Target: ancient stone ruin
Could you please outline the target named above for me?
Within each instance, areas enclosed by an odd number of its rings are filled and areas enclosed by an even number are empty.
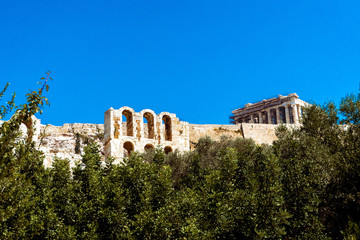
[[[136,113],[131,107],[123,107],[115,111],[112,107],[105,112],[104,137],[104,147],[105,155],[113,157],[119,161],[124,157],[128,156],[130,152],[135,151],[143,152],[145,150],[159,147],[163,148],[166,154],[175,150],[182,151],[190,151],[189,132],[189,123],[181,121],[177,118],[175,114],[164,112],[157,115],[150,109],[146,109]]]
[[[54,157],[68,159],[72,168],[81,158],[84,146],[91,141],[98,143],[102,156],[113,156],[118,164],[132,151],[144,152],[148,149],[161,148],[167,153],[178,151],[182,152],[192,150],[200,138],[208,136],[214,140],[219,140],[223,137],[238,138],[251,138],[258,144],[271,144],[276,138],[275,131],[279,123],[286,123],[286,127],[297,127],[301,118],[302,108],[308,104],[300,99],[295,93],[287,96],[280,96],[252,104],[246,104],[245,107],[234,110],[231,119],[231,124],[191,124],[179,120],[174,113],[163,112],[156,115],[153,110],[146,109],[136,113],[131,107],[123,107],[119,109],[111,108],[105,112],[104,124],[77,123],[71,124],[64,124],[63,126],[43,125],[40,120],[33,117],[24,123],[21,128],[25,139],[31,138],[44,153],[44,165],[50,168]],[[31,126],[35,127],[34,131]]]
[[[235,124],[244,123],[272,124],[278,124],[282,123],[291,124],[299,124],[299,120],[302,114],[302,108],[308,104],[299,98],[299,97],[296,93],[292,93],[287,96],[277,95],[279,96],[275,98],[265,99],[260,102],[254,103],[255,104],[250,103],[246,104],[245,107],[233,110],[232,112],[233,116],[230,117],[231,121],[230,122]]]

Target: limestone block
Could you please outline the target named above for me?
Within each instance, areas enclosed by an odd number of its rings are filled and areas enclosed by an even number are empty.
[[[221,136],[225,136],[233,138],[243,138],[242,132],[241,129],[241,125],[221,125],[209,124],[203,125],[195,124],[191,124],[189,125],[190,135],[189,133],[190,139],[189,138],[191,144],[192,142],[192,149],[195,143],[197,143],[199,138],[202,138],[208,136],[212,139],[215,140],[220,140]]]

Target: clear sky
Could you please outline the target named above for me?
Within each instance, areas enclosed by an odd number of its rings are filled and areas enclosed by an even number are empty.
[[[263,1],[242,1],[185,0],[177,1],[162,0],[102,1],[0,0],[0,84],[11,83],[10,91],[18,94],[17,103],[23,102],[28,89],[38,88],[36,84],[47,70],[51,70],[53,79],[48,96],[51,104],[40,117],[44,124],[61,125],[65,123],[103,123],[104,112],[110,107],[117,108],[128,105],[137,111],[147,108],[154,110],[157,114],[163,111],[175,113],[181,120],[201,124],[228,124],[231,110],[262,99],[296,92],[303,100],[323,103],[331,99],[338,103],[345,94],[359,92],[360,74],[360,0],[332,1],[318,0],[291,1],[287,0]]]

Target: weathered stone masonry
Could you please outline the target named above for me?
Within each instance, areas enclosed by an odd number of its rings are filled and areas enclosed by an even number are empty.
[[[189,132],[189,123],[181,121],[177,118],[175,114],[164,112],[157,115],[150,109],[146,109],[136,113],[131,107],[123,107],[117,110],[111,108],[105,112],[104,141],[104,147],[105,155],[114,157],[119,162],[123,157],[128,155],[132,151],[137,151],[142,152],[146,149],[151,149],[159,146],[164,149],[165,153],[171,152],[175,150],[182,151],[190,151]]]
[[[64,124],[63,126],[41,125],[41,133],[37,134],[38,138],[34,140],[39,144],[39,149],[43,151],[45,156],[44,163],[45,167],[50,167],[54,157],[65,158],[69,159],[72,168],[78,160],[79,161],[83,152],[83,148],[86,144],[86,139],[90,139],[98,143],[101,151],[105,157],[105,142],[103,141],[104,129],[104,124],[74,123],[76,124]],[[256,143],[261,144],[265,143],[270,144],[276,139],[275,132],[277,125],[259,124],[243,123],[236,125],[222,125],[208,124],[204,125],[196,124],[189,124],[189,141],[190,149],[191,151],[200,138],[208,136],[215,140],[220,140],[223,135],[232,138],[252,138]],[[78,154],[75,149],[77,139],[77,135],[80,135],[80,144],[81,148]],[[138,148],[133,147],[140,152],[143,152],[146,145],[143,144]],[[178,149],[174,142],[171,145],[174,151]],[[135,142],[137,138],[129,138],[126,137],[122,140],[129,139]],[[144,129],[146,134],[147,123],[144,123]],[[126,123],[122,124],[124,131],[126,128]],[[120,148],[125,146],[120,144],[116,147]],[[121,162],[121,153],[119,153],[120,158],[117,160]],[[144,139],[144,142],[153,140]],[[137,142],[134,146],[140,146]],[[24,132],[26,132],[26,128],[24,125]],[[161,147],[165,148],[165,144]],[[170,141],[165,141],[166,143]]]
[[[307,103],[299,99],[299,97],[296,93],[292,93],[287,96],[278,95],[278,98],[265,99],[260,102],[254,103],[255,104],[250,103],[246,104],[245,107],[237,109],[231,112],[234,114],[230,118],[232,123],[236,124],[243,123],[275,124],[283,123],[290,124],[299,124],[299,120],[302,114],[302,107],[306,106]]]
[[[25,136],[29,135],[29,125],[35,126],[35,131],[31,132],[30,136],[38,145],[39,149],[43,151],[45,156],[44,165],[50,167],[54,157],[67,158],[72,166],[81,159],[83,148],[89,140],[98,142],[102,156],[113,156],[119,162],[132,151],[142,152],[146,149],[160,147],[167,153],[173,151],[188,151],[193,149],[199,138],[208,136],[215,140],[220,140],[222,136],[234,138],[251,138],[258,144],[271,144],[276,139],[275,130],[279,123],[286,123],[286,127],[297,127],[301,116],[301,108],[308,104],[300,99],[295,93],[285,96],[264,100],[258,103],[245,105],[245,107],[233,111],[232,121],[236,125],[223,125],[209,124],[205,125],[193,124],[179,120],[174,113],[163,112],[157,115],[152,110],[146,109],[136,113],[131,107],[123,107],[116,110],[111,108],[105,112],[104,124],[86,124],[82,123],[68,124],[61,126],[44,125],[40,124],[40,120],[33,117],[30,123],[21,127]],[[80,145],[80,149],[76,150],[77,141]]]

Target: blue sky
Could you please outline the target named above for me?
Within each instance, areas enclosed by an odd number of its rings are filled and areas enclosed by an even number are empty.
[[[342,97],[351,92],[358,93],[360,77],[360,1],[280,1],[209,1],[146,1],[142,0],[126,1],[32,1],[0,0],[0,84],[11,83],[10,92],[17,92],[17,102],[21,103],[29,89],[37,88],[37,83],[47,70],[51,70],[53,79],[48,96],[51,104],[40,117],[44,124],[61,125],[65,123],[103,123],[103,114],[109,107],[118,108],[128,105],[138,111],[148,108],[158,113],[165,111],[175,113],[181,120],[201,124],[228,124],[231,111],[250,102],[254,102],[281,94],[296,92],[303,100],[323,103],[333,99],[337,104]]]

